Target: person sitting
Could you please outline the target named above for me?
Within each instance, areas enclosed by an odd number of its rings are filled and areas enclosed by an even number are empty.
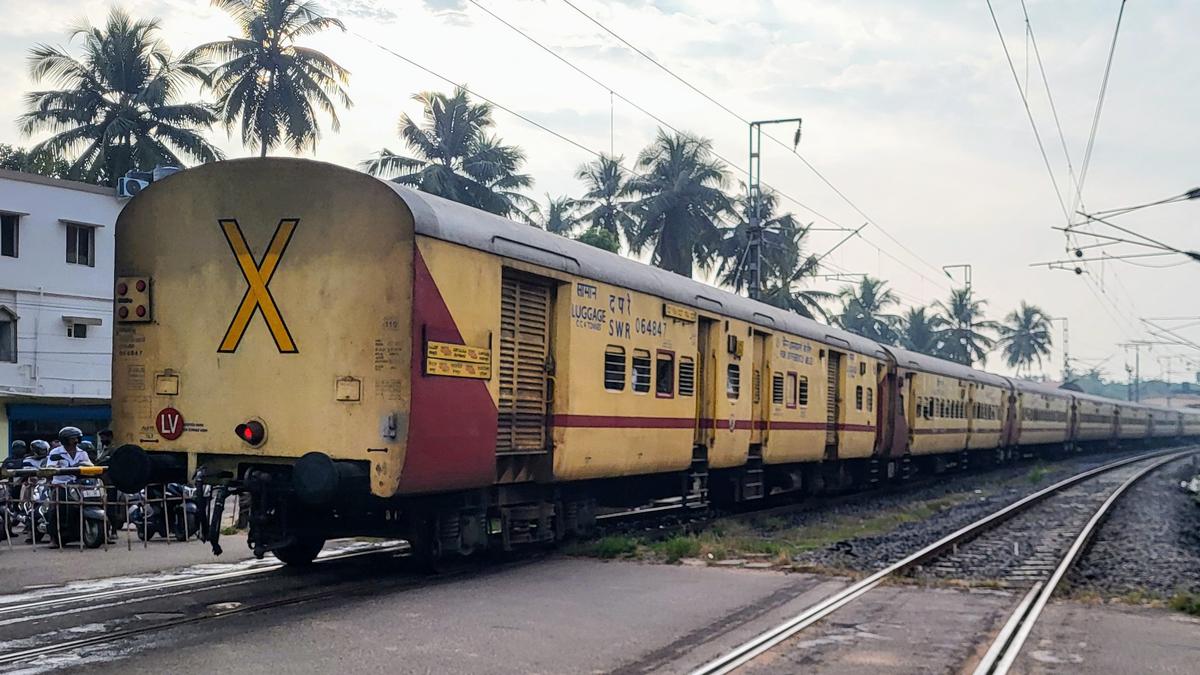
[[[28,452],[27,444],[21,440],[12,441],[9,456],[0,464],[0,468],[10,470],[24,468],[24,459]]]
[[[89,455],[79,447],[83,437],[81,430],[75,427],[68,426],[59,431],[58,438],[62,445],[51,450],[47,460],[47,467],[52,466],[59,469],[74,468],[93,465]],[[67,485],[79,482],[78,477],[73,475],[57,475],[52,480],[52,485]]]

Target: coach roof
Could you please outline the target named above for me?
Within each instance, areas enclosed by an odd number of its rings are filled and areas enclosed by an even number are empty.
[[[742,320],[883,359],[888,355],[878,343],[847,331],[825,325],[794,313],[743,297],[650,265],[455,202],[387,182],[412,211],[417,233],[501,256],[534,264],[629,289],[643,292],[698,309]]]

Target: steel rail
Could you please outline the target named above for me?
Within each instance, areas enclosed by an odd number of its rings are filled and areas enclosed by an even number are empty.
[[[942,552],[1001,524],[1059,492],[1094,477],[1134,463],[1169,454],[1182,456],[1197,451],[1193,448],[1183,451],[1173,449],[1156,451],[1115,461],[1077,474],[1027,496],[938,540],[828,597],[785,622],[766,631],[726,653],[690,671],[689,675],[719,675],[733,671],[789,638],[828,616],[843,606],[873,589],[889,577],[914,567],[938,555]]]
[[[1196,451],[1192,450],[1165,457],[1137,471],[1114,490],[1095,512],[1080,532],[1060,561],[1049,580],[1035,585],[1012,614],[974,671],[974,675],[1003,675],[1009,672],[1040,615],[1066,574],[1074,565],[1119,498],[1138,481],[1164,465],[1177,460]]]
[[[283,563],[272,563],[245,569],[200,575],[187,578],[73,595],[66,595],[13,605],[0,606],[0,616],[25,612],[33,610],[85,603],[105,599],[148,592],[165,591],[187,586],[234,579],[242,579],[273,572],[287,566]],[[320,564],[340,561],[363,556],[388,553],[398,553],[407,550],[407,545],[400,544],[352,551],[347,553],[336,553],[316,559],[313,563]],[[140,600],[151,600],[158,596],[150,595]],[[85,606],[80,610],[87,611],[89,607]]]

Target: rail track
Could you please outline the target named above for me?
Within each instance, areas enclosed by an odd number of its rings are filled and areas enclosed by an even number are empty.
[[[749,664],[776,647],[869,592],[888,579],[919,570],[949,553],[962,561],[970,558],[959,553],[961,548],[1036,508],[1047,506],[1057,498],[1068,511],[1080,512],[1073,499],[1085,494],[1095,503],[1078,518],[1066,518],[1080,521],[1071,526],[1057,525],[1055,535],[1070,528],[1069,544],[1057,552],[1055,565],[1042,566],[1040,559],[1045,557],[1046,549],[1032,551],[1033,564],[1024,567],[1012,580],[1033,585],[998,634],[974,674],[1007,673],[1038,617],[1061,580],[1081,554],[1112,506],[1129,487],[1157,468],[1200,450],[1194,447],[1181,450],[1161,450],[1115,461],[1069,477],[973,522],[818,602],[792,618],[766,631],[691,671],[690,675],[715,675],[729,673]]]

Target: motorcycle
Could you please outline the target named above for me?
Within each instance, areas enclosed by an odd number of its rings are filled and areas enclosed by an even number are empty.
[[[88,548],[98,548],[106,543],[111,524],[105,510],[105,486],[82,482],[72,484],[52,485],[48,487],[48,498],[42,501],[38,508],[39,522],[36,527],[42,533],[48,535],[54,545],[61,546],[82,540],[83,545]]]
[[[168,483],[165,487],[153,486],[148,487],[131,500],[128,521],[134,528],[140,540],[150,540],[156,535],[164,537],[172,536],[178,541],[186,541],[200,531],[201,513],[196,497],[196,488],[178,483]],[[169,529],[168,518],[164,516],[164,511],[169,513]],[[164,491],[166,496],[164,509]]]

